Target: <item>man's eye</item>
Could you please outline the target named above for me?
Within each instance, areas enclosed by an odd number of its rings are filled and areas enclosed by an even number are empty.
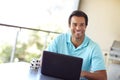
[[[73,24],[73,26],[77,26],[77,24]]]
[[[85,24],[83,23],[81,24],[79,25],[81,26],[85,26]]]

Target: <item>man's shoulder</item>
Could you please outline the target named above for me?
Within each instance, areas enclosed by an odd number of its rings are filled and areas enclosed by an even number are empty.
[[[89,43],[89,45],[94,46],[98,46],[98,43],[91,39],[90,37],[86,36],[86,38]]]

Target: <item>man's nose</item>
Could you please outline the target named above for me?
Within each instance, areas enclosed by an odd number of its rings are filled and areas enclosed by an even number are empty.
[[[78,24],[76,27],[77,30],[80,30],[81,28]]]

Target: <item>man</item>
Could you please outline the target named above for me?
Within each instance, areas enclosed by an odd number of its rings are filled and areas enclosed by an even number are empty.
[[[69,27],[70,31],[67,33],[60,34],[58,37],[56,37],[48,47],[46,50],[59,53],[62,54],[63,54],[79,57],[83,58],[83,62],[82,71],[80,75],[81,76],[80,80],[107,80],[107,76],[104,62],[103,56],[100,48],[97,43],[96,43],[90,39],[90,38],[86,36],[85,32],[88,24],[88,16],[82,11],[77,10],[73,11],[69,18],[68,24],[69,22]]]

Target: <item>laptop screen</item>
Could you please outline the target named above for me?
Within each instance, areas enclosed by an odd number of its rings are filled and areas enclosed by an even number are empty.
[[[82,66],[83,60],[82,58],[75,57],[67,55],[56,53],[55,52],[43,51],[42,62],[41,72],[42,74],[58,78],[66,80],[79,80]]]

